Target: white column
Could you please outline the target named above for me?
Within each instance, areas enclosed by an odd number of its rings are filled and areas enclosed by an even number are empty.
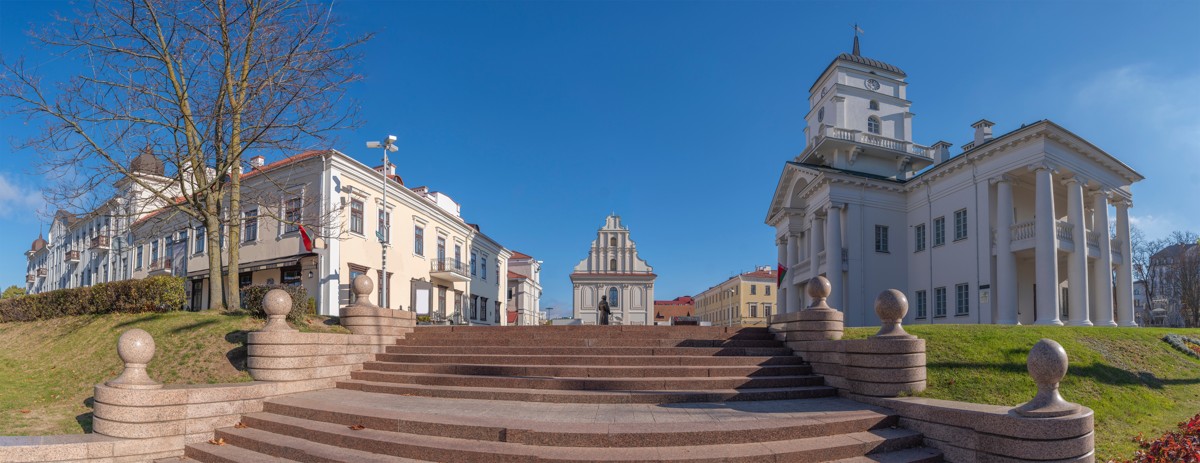
[[[840,295],[843,295],[844,287],[842,264],[842,257],[841,212],[844,206],[840,204],[832,204],[828,210],[826,241],[826,261],[827,277],[831,283],[832,291],[828,299],[828,305],[835,308],[844,309]]]
[[[1082,184],[1078,176],[1072,176],[1064,181],[1068,202],[1068,222],[1073,226],[1072,238],[1074,242],[1073,251],[1068,257],[1068,277],[1069,293],[1068,302],[1069,318],[1067,324],[1073,326],[1091,326],[1093,322],[1089,320],[1086,229],[1085,225]]]
[[[788,257],[788,241],[786,237],[777,238],[777,261],[778,265],[783,266],[785,273],[781,276],[786,278],[789,277],[791,263]],[[788,280],[777,277],[777,279],[780,283],[776,289],[775,313],[787,313]]]
[[[1107,192],[1099,191],[1094,196],[1093,230],[1099,232],[1098,244],[1099,250],[1099,257],[1095,263],[1095,270],[1092,285],[1097,297],[1091,311],[1091,318],[1096,326],[1118,326],[1114,320],[1114,310],[1111,239],[1108,223],[1108,207]]]
[[[787,237],[788,259],[787,266],[789,270],[784,283],[787,287],[786,302],[786,307],[785,312],[790,313],[801,311],[801,297],[804,285],[793,284],[798,270],[796,267],[799,262],[799,238],[794,234],[789,233]]]
[[[1116,230],[1122,255],[1122,259],[1117,269],[1116,292],[1116,316],[1118,325],[1126,327],[1137,326],[1134,316],[1132,294],[1132,271],[1130,233],[1128,211],[1132,204],[1128,199],[1115,202],[1117,213]]]
[[[1011,251],[1011,227],[1013,220],[1013,201],[1011,183],[1011,178],[1005,174],[997,179],[997,197],[996,254],[997,264],[996,287],[992,290],[995,295],[998,319],[998,323],[1010,325],[1018,324],[1017,309],[1018,304],[1017,291],[1017,270],[1016,257]]]
[[[1037,284],[1036,301],[1037,309],[1035,325],[1063,325],[1059,319],[1058,296],[1058,279],[1056,237],[1056,224],[1054,208],[1052,169],[1046,165],[1034,165],[1036,182],[1035,215],[1035,280]]]
[[[810,250],[809,256],[811,268],[811,277],[819,276],[820,271],[819,253],[824,243],[824,235],[825,219],[821,216],[814,214],[812,221],[812,225],[809,232]]]

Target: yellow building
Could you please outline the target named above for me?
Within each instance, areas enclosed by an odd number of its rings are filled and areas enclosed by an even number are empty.
[[[696,314],[701,320],[710,322],[715,326],[766,326],[766,320],[773,312],[776,299],[777,273],[767,265],[752,272],[740,274],[706,290],[694,297]]]

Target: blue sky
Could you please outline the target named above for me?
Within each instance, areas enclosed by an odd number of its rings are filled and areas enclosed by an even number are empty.
[[[605,215],[615,210],[630,228],[642,254],[659,274],[655,295],[661,300],[697,293],[740,271],[774,263],[773,230],[762,222],[784,161],[802,151],[807,89],[835,56],[850,49],[853,22],[863,27],[862,54],[897,65],[908,72],[916,142],[926,144],[945,139],[958,146],[972,139],[971,123],[987,117],[1001,134],[1034,120],[1051,119],[1106,150],[1148,178],[1134,187],[1133,221],[1155,239],[1177,229],[1200,231],[1200,216],[1190,204],[1200,193],[1200,40],[1194,30],[1200,15],[1200,2],[974,2],[391,2],[337,1],[332,8],[350,30],[378,32],[360,63],[365,79],[351,88],[365,126],[339,134],[332,147],[372,164],[380,155],[362,144],[390,133],[400,136],[399,169],[409,186],[428,185],[460,201],[465,216],[506,246],[544,260],[542,307],[571,307],[570,268],[582,259]],[[34,126],[19,119],[0,119],[0,285],[24,285],[24,251],[39,232],[40,178],[32,174],[38,153],[17,151],[9,141],[25,137]],[[28,46],[27,29],[50,21],[52,11],[70,11],[66,2],[0,0],[0,52],[6,60],[24,55],[55,80],[79,71]]]

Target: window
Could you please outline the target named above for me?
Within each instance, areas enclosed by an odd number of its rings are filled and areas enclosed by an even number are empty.
[[[923,223],[915,226],[915,252],[919,252],[926,249],[926,227]]]
[[[443,286],[438,286],[438,312],[439,317],[444,319],[448,313],[446,311],[447,307],[446,305],[447,301],[447,287]]]
[[[486,280],[487,270],[487,256],[485,255],[480,257],[480,277],[482,280]]]
[[[203,253],[205,249],[205,246],[207,238],[206,231],[206,227],[201,226],[197,228],[196,235],[195,248],[194,252],[197,254]],[[139,268],[140,266],[140,256],[139,258]]]
[[[439,236],[436,241],[437,245],[437,259],[439,263],[444,263],[446,256],[446,245],[445,238]]]
[[[391,242],[391,212],[384,212],[381,208],[379,211],[379,232],[377,235],[379,242]]]
[[[151,242],[151,266],[155,265],[159,260],[159,243],[158,239]]]
[[[609,244],[613,247],[617,246],[617,238],[615,237],[610,237]]]
[[[880,119],[874,116],[870,116],[867,121],[867,129],[869,133],[876,134],[881,134],[881,126]]]
[[[609,270],[612,271],[616,271],[617,269],[617,261],[614,257],[614,259],[610,259],[609,266]]]
[[[424,256],[424,228],[418,225],[414,227],[414,253],[419,256]]]
[[[470,319],[478,319],[478,296],[472,295],[470,301]]]
[[[752,295],[756,295],[757,293],[756,285],[752,284],[750,294]]]
[[[500,322],[501,318],[501,305],[500,301],[494,301],[496,322]]]
[[[749,306],[749,316],[753,318],[759,317],[758,316],[758,308],[756,303],[750,303]]]
[[[945,234],[944,225],[945,221],[944,217],[939,217],[933,220],[933,246],[939,246],[944,244],[945,238]]]
[[[962,209],[954,212],[954,231],[955,241],[961,240],[967,238],[967,209]]]
[[[364,234],[364,203],[359,200],[351,200],[350,205],[351,205],[350,222],[350,229],[351,233]]]
[[[927,318],[927,292],[924,290],[919,290],[915,292],[916,306],[916,314],[915,318],[920,319]]]
[[[1069,295],[1068,288],[1064,287],[1061,288],[1060,301],[1060,317],[1065,318],[1069,318]]]
[[[889,253],[888,240],[888,226],[876,225],[875,228],[875,251],[881,253]]]
[[[824,111],[825,113],[824,107],[823,107],[818,110],[817,121],[820,122],[818,123],[823,122],[824,116]]]
[[[243,212],[243,241],[248,242],[257,241],[258,221],[258,208],[254,208]]]
[[[462,269],[461,254],[461,245],[456,244],[454,248],[454,265],[456,269]]]
[[[282,269],[281,276],[281,284],[284,285],[297,286],[301,284],[301,269],[298,265],[294,267],[287,267]],[[391,288],[389,286],[389,293],[391,292]],[[389,298],[390,300],[390,293]]]
[[[618,307],[618,299],[619,293],[617,288],[613,287],[609,289],[608,300],[610,307]]]
[[[454,309],[456,313],[456,317],[460,322],[463,312],[465,312],[464,307],[463,293],[455,290],[455,296]]]
[[[769,318],[771,317],[772,313],[772,305],[769,303],[764,303],[763,306],[764,317]]]
[[[140,269],[143,268],[144,246],[142,245],[138,245],[136,251],[136,269]]]
[[[481,296],[479,306],[479,312],[481,316],[482,321],[488,321],[488,299]]]
[[[880,109],[878,101],[872,99],[869,103],[869,109],[872,110],[878,110]]]
[[[239,288],[243,288],[249,286],[253,284],[252,276],[252,272],[240,272],[239,275]]]
[[[298,197],[288,199],[285,203],[284,214],[285,225],[283,233],[289,233],[298,231],[302,217],[301,214],[301,208],[302,200]]]
[[[470,255],[470,267],[471,275],[474,276],[477,274],[477,265],[476,267],[477,255],[473,250]]]
[[[956,285],[956,315],[960,316],[969,314],[969,285],[965,283]]]
[[[768,285],[764,285],[764,295],[769,296],[771,295],[771,287],[768,283]]]
[[[935,306],[934,317],[946,317],[946,287],[940,287],[935,289]]]

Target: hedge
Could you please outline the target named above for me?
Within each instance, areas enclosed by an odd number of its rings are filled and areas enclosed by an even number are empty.
[[[164,312],[187,307],[183,278],[170,276],[156,276],[139,280],[125,280],[98,284],[87,287],[64,289],[0,300],[0,322],[28,321],[75,315],[115,313],[135,313]]]
[[[267,317],[261,304],[267,292],[273,289],[282,289],[290,295],[292,300],[292,307],[287,317],[288,321],[295,323],[303,321],[305,315],[309,310],[309,299],[304,287],[297,285],[252,285],[241,288],[241,299],[243,308],[255,316],[261,318]]]

